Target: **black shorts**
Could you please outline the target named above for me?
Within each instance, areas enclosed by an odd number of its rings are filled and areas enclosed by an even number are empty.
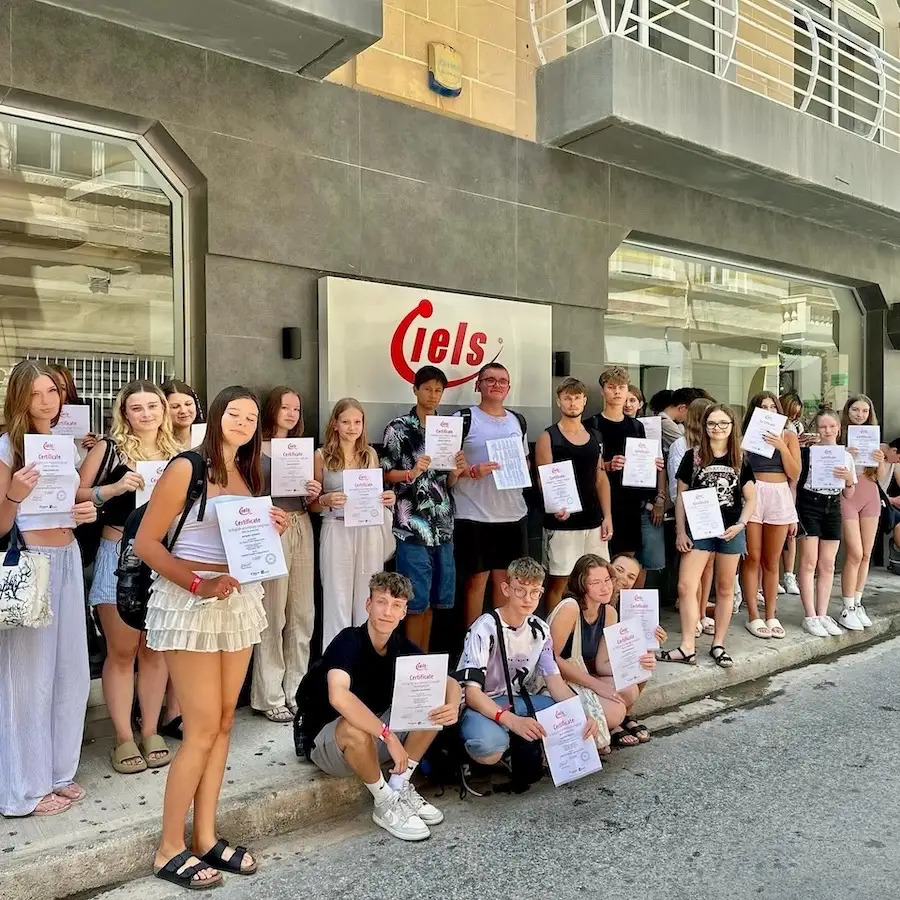
[[[466,577],[493,570],[505,570],[512,561],[528,555],[527,516],[516,522],[485,523],[462,519],[455,520],[454,541],[457,571]]]
[[[609,552],[611,557],[622,554],[638,555],[642,548],[641,511],[641,504],[627,497],[628,506],[618,511],[613,504],[613,535],[609,542]]]
[[[801,488],[798,491],[797,509],[798,519],[798,538],[808,537],[831,541],[840,541],[842,536],[841,495],[823,495]]]

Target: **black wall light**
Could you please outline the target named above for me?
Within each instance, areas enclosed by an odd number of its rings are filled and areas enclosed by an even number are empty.
[[[286,327],[282,329],[282,355],[284,359],[294,360],[298,360],[302,357],[301,334],[300,327]]]

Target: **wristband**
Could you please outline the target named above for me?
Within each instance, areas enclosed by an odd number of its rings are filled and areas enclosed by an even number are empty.
[[[476,480],[479,478],[478,473],[479,471],[478,466],[473,464],[469,470],[469,474],[471,479]]]
[[[407,470],[405,478],[407,484],[411,484],[413,480],[413,475],[412,470]]]
[[[500,724],[500,720],[503,714],[511,709],[511,706],[507,705],[498,709],[494,716],[495,723]]]
[[[18,505],[23,501],[17,501],[10,497],[7,492],[6,497],[7,501],[11,502],[16,505]]]
[[[198,589],[203,580],[200,576],[194,575],[193,579],[189,588],[189,592],[193,595],[196,595]]]
[[[92,499],[95,507],[99,508],[103,506],[105,502],[100,494],[100,487],[94,487],[92,495]]]
[[[383,741],[381,742],[387,743],[387,739],[390,737],[391,733],[390,729],[387,723],[385,723],[379,735],[379,739]]]

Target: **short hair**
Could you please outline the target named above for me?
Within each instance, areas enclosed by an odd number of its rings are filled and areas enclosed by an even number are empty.
[[[689,392],[690,398],[689,403],[697,399],[705,399],[715,403],[716,401],[706,390],[696,387],[690,387],[684,389]]]
[[[650,408],[655,412],[661,412],[672,404],[673,391],[666,388],[655,393],[650,399]]]
[[[496,369],[504,371],[509,375],[509,371],[505,365],[496,361],[494,361],[486,364],[479,369],[476,378],[476,382],[480,381],[483,377],[485,372],[492,369]]]
[[[410,579],[403,575],[393,572],[378,572],[371,577],[369,583],[369,594],[370,598],[376,591],[382,591],[397,599],[404,599],[408,601],[414,597],[414,591]]]
[[[627,386],[630,380],[627,371],[623,368],[616,365],[605,370],[599,377],[599,383],[602,388],[608,385],[618,385]]]
[[[511,562],[507,569],[507,582],[510,583],[514,578],[523,583],[543,583],[546,573],[544,567],[539,563],[530,557],[522,557]]]
[[[888,445],[891,448],[900,453],[900,436],[891,441]]]
[[[689,387],[683,387],[672,392],[667,406],[679,406],[683,405],[688,406],[696,399],[701,399],[697,393],[697,389]]]
[[[429,381],[436,381],[440,382],[443,388],[447,387],[448,381],[447,377],[442,370],[434,366],[427,365],[422,367],[415,373],[414,380],[414,388],[417,389]]]
[[[557,398],[564,393],[571,394],[581,394],[588,395],[588,391],[586,385],[581,381],[573,377],[567,377],[562,380],[556,389]]]

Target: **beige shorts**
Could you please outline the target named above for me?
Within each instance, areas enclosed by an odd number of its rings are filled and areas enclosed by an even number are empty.
[[[314,746],[310,754],[310,761],[326,774],[337,777],[341,777],[353,774],[353,770],[346,761],[343,754],[336,741],[336,729],[342,718],[338,717],[323,727],[314,740]],[[376,744],[379,764],[384,765],[392,759],[385,743],[377,739]],[[380,715],[382,722],[389,723],[390,719],[390,708]],[[401,743],[405,741],[407,736],[407,732],[395,732]]]
[[[585,530],[543,530],[543,550],[544,562],[551,576],[568,577],[580,557],[586,554],[595,554],[608,561],[608,542],[601,540],[601,527]]]

